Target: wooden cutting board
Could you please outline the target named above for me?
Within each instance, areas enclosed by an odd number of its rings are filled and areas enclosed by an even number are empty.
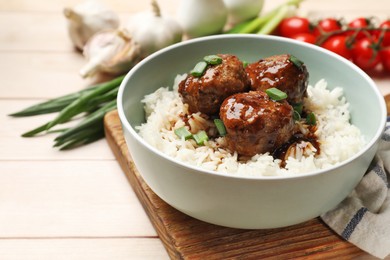
[[[160,199],[148,186],[141,177],[134,164],[126,145],[117,111],[113,111],[107,114],[104,121],[107,141],[156,230],[169,255],[173,259],[264,259],[268,258],[287,259],[350,259],[368,255],[358,248],[342,239],[329,228],[318,218],[296,225],[284,228],[261,230],[247,230],[227,228],[206,223],[188,216],[176,210]]]

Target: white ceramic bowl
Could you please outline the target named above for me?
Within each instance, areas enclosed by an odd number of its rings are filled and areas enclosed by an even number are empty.
[[[214,224],[237,228],[257,229],[281,227],[296,224],[316,217],[332,209],[348,195],[362,178],[376,152],[379,140],[384,128],[386,119],[386,108],[382,97],[373,81],[362,71],[350,62],[334,54],[316,46],[273,36],[243,35],[218,35],[190,40],[166,48],[151,55],[135,66],[127,75],[121,85],[118,96],[118,110],[127,144],[137,168],[148,185],[159,197],[178,210],[195,218]],[[254,62],[260,58],[277,54],[290,53],[304,61],[310,74],[310,82],[313,83],[324,77],[330,86],[343,86],[347,100],[350,104],[352,123],[359,128],[368,142],[363,149],[354,156],[335,167],[317,172],[289,177],[234,177],[186,165],[167,156],[147,143],[140,136],[134,128],[145,121],[143,106],[140,101],[146,95],[163,86],[172,86],[174,77],[187,72],[206,54],[231,53],[248,62]]]

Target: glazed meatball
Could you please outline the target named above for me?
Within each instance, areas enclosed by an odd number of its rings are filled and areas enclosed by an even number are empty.
[[[275,101],[270,99],[267,94],[261,91],[250,91],[250,92],[234,94],[226,99],[221,106],[220,113],[220,117],[225,125],[227,133],[226,138],[228,148],[232,151],[236,151],[239,155],[248,156],[252,156],[261,153],[272,152],[284,143],[288,141],[293,134],[294,125],[293,114],[293,108],[286,100],[280,101]]]
[[[287,101],[291,104],[297,104],[301,103],[306,95],[306,91],[308,84],[308,79],[309,75],[306,67],[303,63],[299,64],[300,61],[292,62],[292,59],[297,59],[289,54],[284,54],[282,55],[277,55],[262,59],[257,62],[248,65],[245,69],[250,80],[252,90],[260,90],[264,91],[269,88],[275,87],[287,93],[288,97]]]
[[[219,113],[219,109],[221,104],[225,98],[235,93],[249,91],[250,85],[242,62],[235,55],[222,54],[217,55],[222,58],[222,63],[217,65],[209,65],[201,77],[196,77],[190,74],[179,84],[179,92],[184,103],[188,104],[191,113],[200,112],[209,115],[215,115]]]

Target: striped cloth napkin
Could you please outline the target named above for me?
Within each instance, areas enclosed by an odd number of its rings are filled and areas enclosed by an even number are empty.
[[[385,131],[381,138],[378,151],[374,159],[367,172],[359,184],[349,196],[333,210],[321,216],[322,220],[333,230],[346,240],[372,255],[382,259],[390,254],[390,125],[388,122]]]

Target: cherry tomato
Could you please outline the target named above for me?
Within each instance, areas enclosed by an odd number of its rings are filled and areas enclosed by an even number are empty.
[[[386,72],[390,73],[390,47],[388,47],[381,50],[380,50],[379,54],[383,68]]]
[[[342,29],[340,22],[336,19],[332,18],[326,18],[321,20],[320,20],[315,28],[313,34],[317,37],[325,33],[336,31]]]
[[[338,54],[347,59],[351,59],[352,58],[352,54],[350,49],[348,48],[347,43],[348,37],[344,35],[336,35],[330,37],[322,44],[321,45],[322,47],[331,51]]]
[[[295,35],[301,33],[310,33],[311,29],[309,20],[307,18],[294,16],[296,17],[292,17],[283,19],[278,28],[279,32],[281,36],[290,38]]]
[[[390,31],[388,31],[384,33],[383,41],[382,42],[382,46],[390,46]],[[390,20],[385,20],[387,21],[383,21],[379,26],[379,28],[388,29],[390,30]],[[380,37],[381,33],[382,32],[378,32],[378,37]]]
[[[307,33],[300,33],[293,35],[291,38],[296,40],[309,43],[314,44],[316,42],[316,38],[313,34]]]
[[[374,46],[375,42],[371,39],[367,38],[363,38],[363,39],[358,40],[354,45],[352,49],[352,59],[354,63],[362,69],[365,70],[370,70],[376,67],[380,62],[380,58],[377,51],[374,50]]]
[[[357,18],[348,23],[348,28],[355,29],[366,29],[370,27],[371,26],[371,22],[370,19],[369,19],[361,17]],[[367,37],[366,33],[362,31],[361,31],[356,34],[356,32],[354,31],[350,31],[346,34],[350,36],[355,35],[357,40],[360,39]]]

